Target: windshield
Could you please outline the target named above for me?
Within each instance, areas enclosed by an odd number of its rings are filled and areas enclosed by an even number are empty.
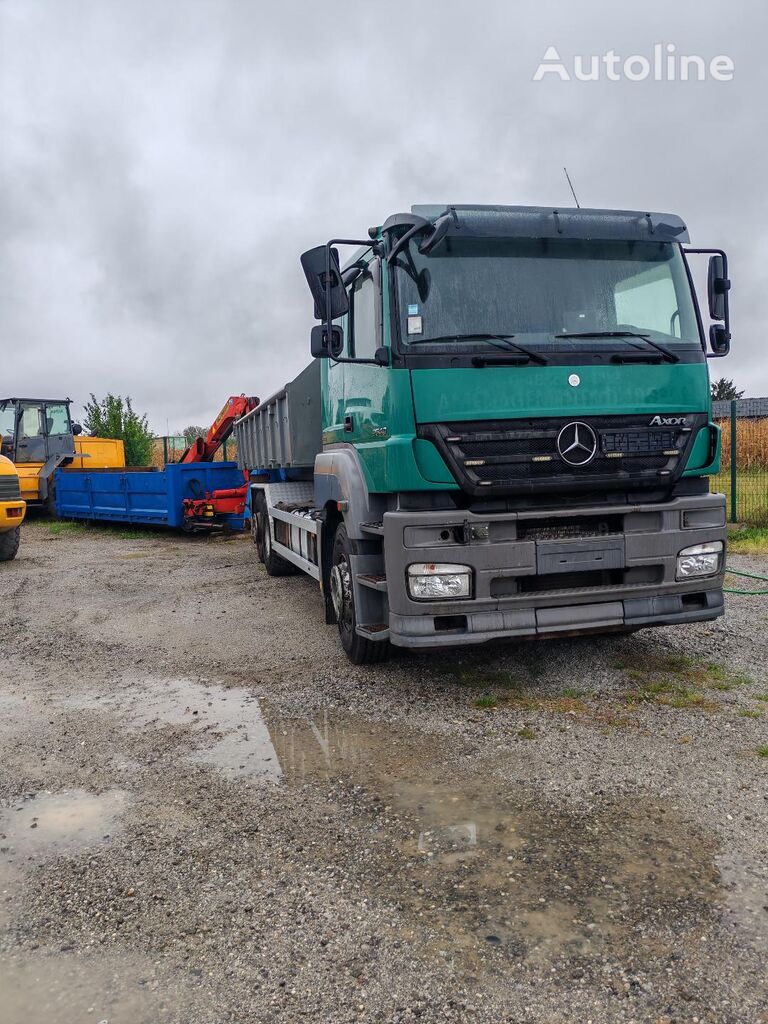
[[[395,260],[403,345],[477,350],[477,346],[499,348],[498,336],[513,337],[528,348],[551,352],[643,348],[643,340],[630,336],[638,333],[669,347],[701,347],[696,314],[683,256],[677,243],[657,242],[479,238],[463,239],[449,237],[427,256],[419,253],[417,240]]]
[[[8,405],[4,408],[0,408],[0,436],[5,441],[12,441],[15,430],[15,406]]]

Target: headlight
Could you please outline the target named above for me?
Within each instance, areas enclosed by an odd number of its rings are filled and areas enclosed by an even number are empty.
[[[471,569],[468,565],[441,563],[416,563],[408,566],[408,589],[411,597],[416,600],[438,600],[464,598],[470,597],[471,589]]]
[[[723,541],[717,541],[690,546],[680,552],[677,558],[677,565],[676,576],[677,580],[714,575],[718,573],[721,566],[723,550]]]

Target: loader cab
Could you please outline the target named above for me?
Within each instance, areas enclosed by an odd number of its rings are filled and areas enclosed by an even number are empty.
[[[69,399],[49,400],[15,398],[0,400],[0,433],[2,437],[2,453],[16,464],[45,463],[52,457],[72,453],[75,434],[80,432],[79,425],[72,425]]]

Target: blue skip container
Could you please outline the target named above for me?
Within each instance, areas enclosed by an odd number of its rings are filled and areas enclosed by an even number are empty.
[[[67,518],[150,524],[169,527],[185,526],[182,503],[184,498],[203,498],[212,491],[240,487],[244,482],[243,472],[235,462],[168,464],[163,470],[122,468],[85,470],[57,469],[54,476],[56,513],[59,517]],[[244,529],[245,515],[223,514],[212,525],[225,526],[233,530]]]

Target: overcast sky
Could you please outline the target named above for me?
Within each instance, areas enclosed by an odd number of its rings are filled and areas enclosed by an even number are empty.
[[[0,0],[0,392],[71,396],[80,407],[90,392],[130,394],[158,433],[210,422],[229,393],[269,395],[307,363],[312,307],[298,260],[301,251],[332,236],[363,236],[368,226],[419,201],[570,205],[562,167],[567,164],[582,205],[679,212],[687,221],[694,244],[726,247],[732,261],[733,356],[710,364],[714,374],[731,376],[751,395],[768,395],[765,325],[768,311],[766,5],[761,0],[656,2],[389,0],[385,3],[233,0]],[[674,44],[678,53],[732,57],[733,81],[564,82],[552,74],[539,83],[532,78],[548,46],[555,46],[568,67],[576,54],[653,54],[653,43]]]

